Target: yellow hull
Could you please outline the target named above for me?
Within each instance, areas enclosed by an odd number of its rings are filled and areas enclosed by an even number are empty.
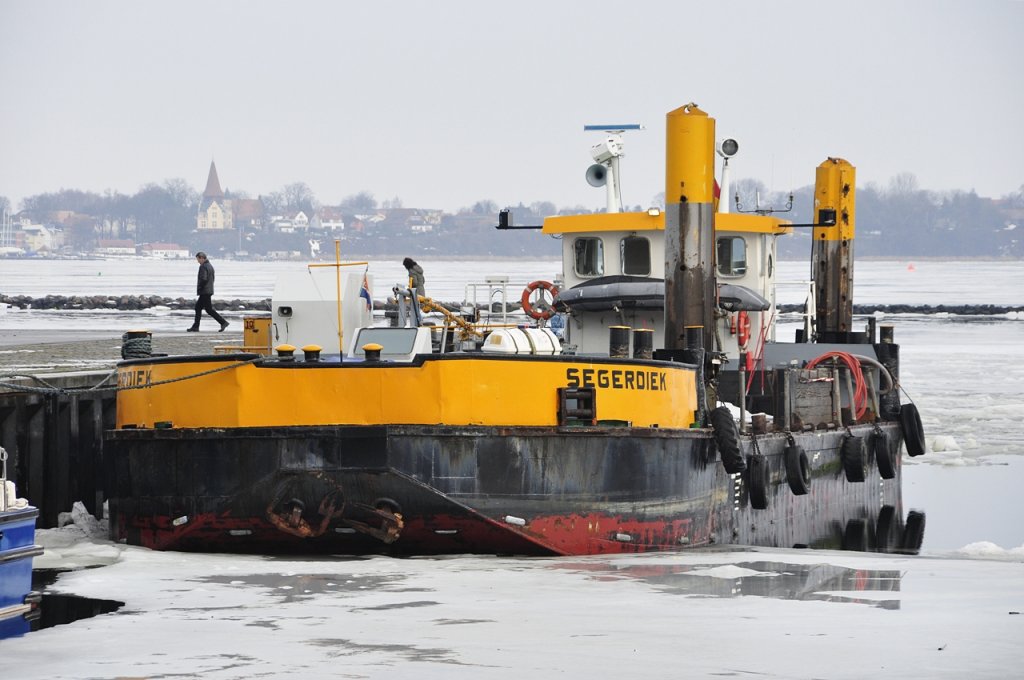
[[[158,358],[126,362],[119,366],[118,385],[136,388],[120,392],[117,403],[117,428],[221,428],[332,425],[420,424],[514,426],[559,426],[559,388],[594,388],[594,420],[628,423],[638,427],[689,428],[695,421],[696,400],[695,373],[691,366],[655,361],[569,357],[484,356],[444,355],[425,356],[412,363],[309,363],[254,359],[251,355]]]

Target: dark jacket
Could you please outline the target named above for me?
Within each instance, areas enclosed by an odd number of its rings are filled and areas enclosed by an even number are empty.
[[[410,287],[414,289],[417,294],[421,296],[425,296],[425,280],[424,271],[421,266],[417,264],[414,264],[407,269],[410,277]]]
[[[197,290],[197,295],[212,295],[214,292],[214,286],[215,272],[213,267],[207,259],[200,264],[198,273]]]

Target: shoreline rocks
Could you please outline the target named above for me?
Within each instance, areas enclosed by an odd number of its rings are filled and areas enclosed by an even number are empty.
[[[171,309],[192,310],[195,302],[194,298],[169,298],[156,295],[110,295],[74,296],[52,295],[36,298],[23,295],[11,296],[0,294],[0,303],[21,309],[50,309],[67,310],[112,309],[130,311],[160,307]],[[924,314],[951,314],[969,316],[993,316],[1011,313],[1024,313],[1024,305],[967,304],[957,305],[867,304],[854,304],[853,313],[862,316],[876,313],[893,314],[911,313]],[[214,300],[214,307],[219,310],[236,311],[255,311],[270,312],[271,300],[266,298],[261,300]],[[780,314],[803,312],[803,304],[784,304],[777,307]],[[394,310],[396,306],[393,301],[375,300],[374,309]],[[460,309],[458,303],[439,303],[452,311]],[[508,305],[512,309],[518,309],[519,305]]]
[[[129,311],[161,307],[172,309],[194,309],[195,298],[167,298],[155,295],[131,295],[109,296],[104,295],[80,296],[49,295],[39,298],[21,295],[17,296],[0,295],[0,302],[21,309],[60,309],[67,310],[90,309],[113,309]],[[214,307],[219,310],[240,311],[250,310],[259,311],[270,311],[270,300],[215,300]]]

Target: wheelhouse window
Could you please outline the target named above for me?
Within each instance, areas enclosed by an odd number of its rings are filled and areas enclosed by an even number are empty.
[[[622,265],[622,271],[623,275],[649,276],[651,272],[651,263],[650,242],[646,238],[634,236],[627,236],[620,241],[620,257]]]
[[[747,270],[747,250],[744,238],[737,236],[722,237],[717,240],[717,267],[719,276],[736,277],[743,276]]]
[[[574,258],[576,275],[583,277],[594,277],[604,275],[604,265],[603,244],[601,238],[584,237],[574,240]]]

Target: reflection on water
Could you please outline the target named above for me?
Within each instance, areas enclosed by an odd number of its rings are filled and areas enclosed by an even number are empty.
[[[268,590],[280,598],[281,603],[300,602],[325,594],[334,594],[343,595],[365,591],[381,591],[393,593],[433,592],[429,589],[406,586],[407,578],[404,574],[381,574],[377,573],[359,574],[348,573],[326,574],[307,574],[288,572],[239,575],[212,575],[197,580],[204,583],[224,584],[242,587],[256,587]],[[421,602],[406,605],[409,606],[423,606]],[[219,608],[212,605],[211,609]]]
[[[580,572],[597,581],[636,580],[664,594],[714,598],[761,597],[791,600],[855,603],[892,610],[901,608],[898,596],[881,597],[876,593],[899,593],[902,575],[898,570],[857,569],[827,563],[801,564],[757,559],[727,563],[663,563],[662,555],[649,555],[656,563],[637,556],[566,558],[525,558],[511,562],[507,559],[467,557],[426,558],[440,569],[457,568],[461,560],[492,562],[494,569],[504,574],[517,570],[546,569]],[[440,605],[434,588],[413,586],[405,573],[303,573],[302,572],[211,575],[201,578],[199,582],[265,590],[282,604],[329,597],[347,598],[367,591],[414,594],[414,598],[366,609],[396,609],[431,607]],[[212,603],[209,612],[221,608]]]
[[[588,562],[557,563],[558,568],[582,571],[599,580],[635,579],[663,592],[677,595],[728,598],[749,596],[781,599],[865,604],[870,606],[894,610],[900,608],[900,600],[896,598],[880,599],[871,593],[895,593],[900,591],[901,572],[897,570],[854,569],[830,564],[795,564],[772,561],[737,562],[732,564],[634,564],[618,565],[612,562]]]
[[[989,541],[1007,550],[1024,544],[1024,524],[1019,521],[1024,512],[1024,496],[1019,492],[1024,486],[1024,460],[1018,455],[990,456],[981,464],[958,464],[955,459],[945,465],[937,465],[932,461],[903,467],[903,496],[905,506],[927,508],[929,516],[929,531],[923,545],[924,551],[933,552],[956,550],[974,542]],[[935,456],[931,452],[924,457]]]
[[[907,554],[918,554],[923,542],[925,530],[925,513],[917,510],[909,511],[905,522],[901,522],[893,506],[886,505],[881,508],[876,521],[872,522],[866,519],[852,519],[847,521],[841,530],[839,544],[835,546],[817,545],[811,547],[819,548],[837,548],[850,551]]]
[[[52,585],[63,570],[51,569],[37,569],[32,572],[33,599],[38,598],[36,605],[28,614],[6,618],[0,621],[0,639],[19,637],[31,632],[60,625],[69,624],[79,620],[113,612],[124,606],[124,602],[96,599],[50,592],[46,589]]]

